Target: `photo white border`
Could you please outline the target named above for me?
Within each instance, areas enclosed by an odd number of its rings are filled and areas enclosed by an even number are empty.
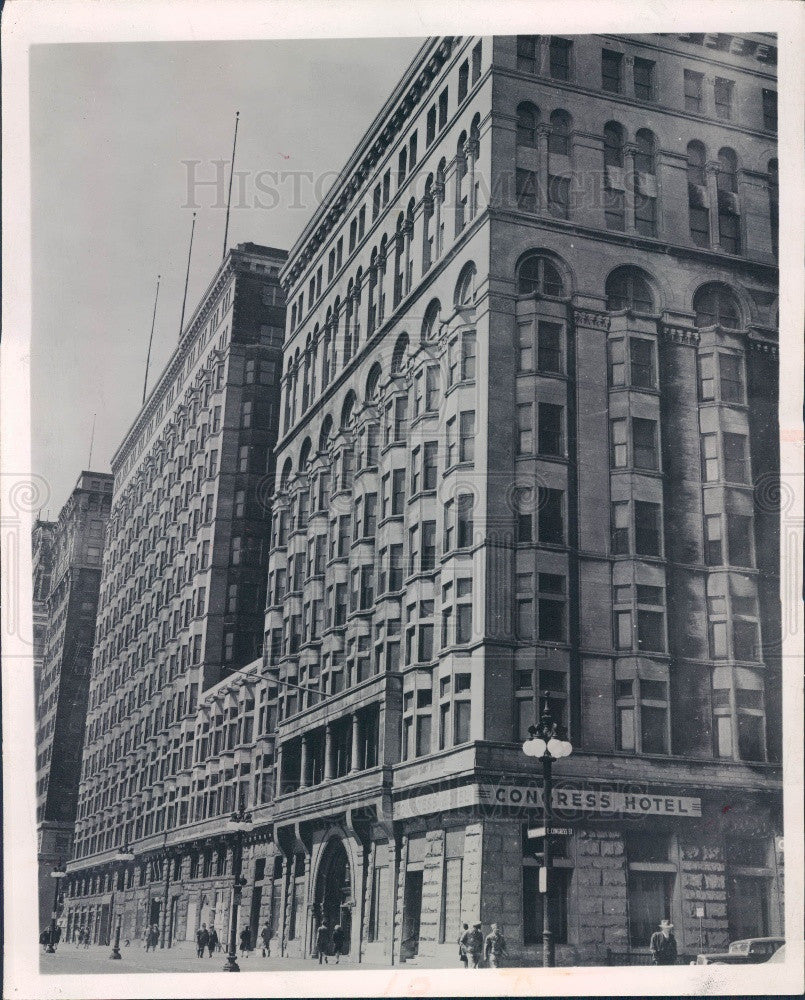
[[[674,3],[619,0],[510,0],[504,5],[475,0],[448,3],[429,0],[303,0],[51,0],[8,0],[2,13],[3,294],[0,382],[0,485],[2,564],[4,851],[4,996],[21,1000],[60,998],[173,997],[446,995],[620,995],[795,994],[803,991],[803,889],[802,606],[797,616],[798,634],[784,636],[784,748],[787,962],[776,966],[678,966],[673,973],[658,968],[579,968],[483,970],[472,976],[457,971],[395,968],[384,971],[276,973],[206,973],[63,976],[40,975],[36,881],[35,751],[33,738],[33,679],[30,667],[31,615],[31,560],[28,541],[37,503],[23,496],[31,479],[29,358],[31,322],[31,254],[28,47],[40,43],[411,36],[468,33],[484,35],[555,31],[568,34],[759,30],[778,33],[780,206],[781,477],[793,490],[794,505],[786,512],[802,526],[794,559],[801,558],[803,530],[802,426],[803,358],[803,121],[805,6],[792,0],[678,0]],[[799,601],[795,593],[782,595],[783,601]]]

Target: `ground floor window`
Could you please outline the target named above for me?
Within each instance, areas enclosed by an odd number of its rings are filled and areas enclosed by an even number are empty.
[[[648,947],[653,932],[658,929],[659,922],[665,918],[671,920],[675,875],[668,872],[642,871],[638,870],[629,872],[628,889],[630,943],[632,947]]]
[[[764,937],[770,935],[769,902],[769,879],[762,876],[740,875],[727,875],[727,914],[730,940],[734,940],[752,937]]]
[[[523,926],[524,944],[536,944],[542,942],[543,916],[543,894],[539,892],[538,880],[540,868],[526,865],[523,869]],[[551,883],[551,926],[556,944],[568,943],[568,901],[572,870],[568,868],[555,868],[550,871]]]

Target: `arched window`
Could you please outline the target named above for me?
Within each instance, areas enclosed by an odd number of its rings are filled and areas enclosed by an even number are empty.
[[[291,319],[291,329],[294,329],[296,325],[297,307],[296,303],[292,304]]]
[[[292,462],[289,456],[284,463],[279,486],[281,492],[287,490],[292,472]]]
[[[324,419],[319,435],[318,450],[321,453],[325,453],[329,448],[330,438],[332,434],[333,421],[332,416],[328,414]]]
[[[394,376],[402,372],[406,360],[409,343],[409,339],[407,333],[403,332],[397,339],[392,356],[391,367],[391,372]]]
[[[550,259],[540,254],[532,254],[521,261],[517,273],[517,294],[522,295],[530,295],[537,294],[560,298],[564,293],[563,283],[559,271]]]
[[[694,296],[693,305],[696,327],[705,327],[717,324],[725,328],[738,329],[741,325],[740,311],[736,296],[728,286],[717,283],[711,283],[700,288]]]
[[[706,150],[704,144],[697,140],[689,142],[687,149],[687,177],[688,183],[703,187],[706,186],[705,164],[706,162]]]
[[[627,309],[641,313],[654,313],[655,309],[654,296],[649,282],[643,272],[634,267],[622,267],[612,271],[607,280],[605,290],[608,311],[616,311]]]
[[[636,134],[636,148],[634,156],[635,178],[634,203],[635,215],[635,229],[640,235],[656,236],[656,210],[657,188],[655,174],[655,140],[652,132],[646,129],[640,129]]]
[[[517,126],[516,137],[518,146],[532,148],[537,146],[537,127],[539,119],[539,111],[534,105],[528,102],[524,102],[517,106]]]
[[[375,362],[370,369],[366,383],[365,397],[368,402],[376,398],[378,392],[381,375],[381,367],[379,363]]]
[[[423,274],[427,272],[432,264],[434,252],[434,239],[431,229],[431,223],[434,213],[434,181],[433,174],[429,174],[426,181],[423,203],[423,255],[422,268]]]
[[[604,144],[604,162],[606,166],[621,168],[623,167],[623,155],[624,133],[623,127],[618,122],[610,121],[605,124],[603,132]]]
[[[706,148],[701,142],[694,140],[687,145],[687,173],[690,235],[693,242],[699,246],[710,246],[709,219],[709,212],[707,196],[705,168],[706,158]]]
[[[347,394],[342,407],[340,423],[340,428],[342,431],[349,430],[349,426],[351,421],[356,398],[354,393],[351,389]]]
[[[310,456],[312,449],[312,443],[310,438],[306,437],[301,447],[298,468],[298,472],[302,473],[306,472],[309,464]]]
[[[475,288],[476,268],[473,262],[470,261],[464,265],[460,273],[456,286],[454,298],[454,303],[456,307],[473,305],[475,298]]]
[[[467,161],[466,150],[467,134],[463,130],[458,139],[456,153],[455,188],[455,203],[456,207],[455,230],[455,236],[463,230],[467,217],[467,195],[464,182],[467,172]]]
[[[571,120],[570,115],[562,110],[556,110],[550,114],[550,131],[548,139],[548,150],[550,154],[569,156],[570,152],[570,142]]]
[[[737,157],[732,149],[725,147],[718,152],[719,171],[717,176],[718,202],[719,242],[722,249],[729,253],[740,254],[741,248],[739,206],[737,192]]]
[[[421,339],[426,342],[434,337],[436,330],[436,324],[438,320],[441,308],[440,303],[438,299],[432,299],[427,308],[423,321],[421,333]]]
[[[446,161],[443,156],[437,167],[435,186],[435,250],[434,259],[438,259],[441,255],[444,245],[444,210],[445,188]]]

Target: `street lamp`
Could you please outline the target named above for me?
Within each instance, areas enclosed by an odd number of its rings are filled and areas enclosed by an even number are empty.
[[[49,939],[45,951],[52,954],[56,951],[56,941],[59,895],[59,884],[61,879],[67,874],[63,864],[60,861],[49,874],[55,881],[53,905],[52,913],[49,931]]]
[[[237,919],[241,890],[246,881],[241,877],[243,844],[244,835],[252,829],[252,820],[251,813],[245,809],[245,804],[242,799],[239,807],[231,816],[227,827],[234,832],[233,857],[233,878],[232,897],[230,913],[229,943],[227,960],[223,970],[229,972],[240,972],[237,962]]]
[[[122,957],[120,951],[120,937],[121,931],[122,913],[117,915],[113,950],[109,959],[120,960]],[[113,859],[120,864],[125,865],[134,862],[135,856],[127,844],[124,844]]]
[[[544,852],[543,861],[544,876],[540,880],[540,890],[543,894],[543,967],[553,967],[555,963],[554,942],[551,926],[552,882],[550,871],[552,862],[551,849],[552,791],[552,765],[554,761],[569,756],[573,749],[571,743],[563,738],[564,731],[555,721],[550,710],[548,692],[543,692],[544,703],[538,725],[529,727],[529,739],[523,743],[524,755],[539,759],[542,765],[543,775]]]

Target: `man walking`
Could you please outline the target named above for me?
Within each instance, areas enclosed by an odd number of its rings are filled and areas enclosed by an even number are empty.
[[[323,960],[324,964],[328,964],[327,952],[329,947],[329,928],[324,920],[318,928],[316,935],[316,948],[319,964],[321,965]]]
[[[250,928],[247,926],[243,928],[240,934],[240,949],[242,957],[247,957],[248,953],[251,949],[251,937]]]
[[[484,958],[489,968],[500,968],[503,959],[506,955],[506,942],[504,937],[501,932],[497,923],[491,924],[491,932],[486,938],[484,944]]]
[[[465,932],[460,939],[460,943],[463,947],[468,961],[468,967],[472,969],[478,969],[480,962],[484,943],[480,923],[475,923],[472,929]]]
[[[207,946],[209,938],[209,934],[206,927],[206,924],[202,924],[198,931],[196,933],[197,957],[202,959],[204,956],[204,952]]]
[[[219,942],[217,932],[214,927],[211,927],[209,931],[207,944],[208,950],[208,957],[211,957],[218,946]]]
[[[335,956],[336,964],[339,964],[344,944],[344,933],[340,924],[338,924],[334,927],[332,935],[333,953]]]
[[[263,926],[260,935],[262,942],[262,957],[270,957],[270,948],[271,930],[267,921]]]
[[[465,969],[467,968],[468,960],[465,948],[462,942],[464,934],[468,931],[468,923],[463,923],[461,932],[458,939],[459,951],[459,956],[461,963]]]
[[[650,942],[650,947],[655,965],[675,965],[677,961],[677,943],[673,933],[674,925],[664,917],[660,922],[659,930],[653,933]]]

